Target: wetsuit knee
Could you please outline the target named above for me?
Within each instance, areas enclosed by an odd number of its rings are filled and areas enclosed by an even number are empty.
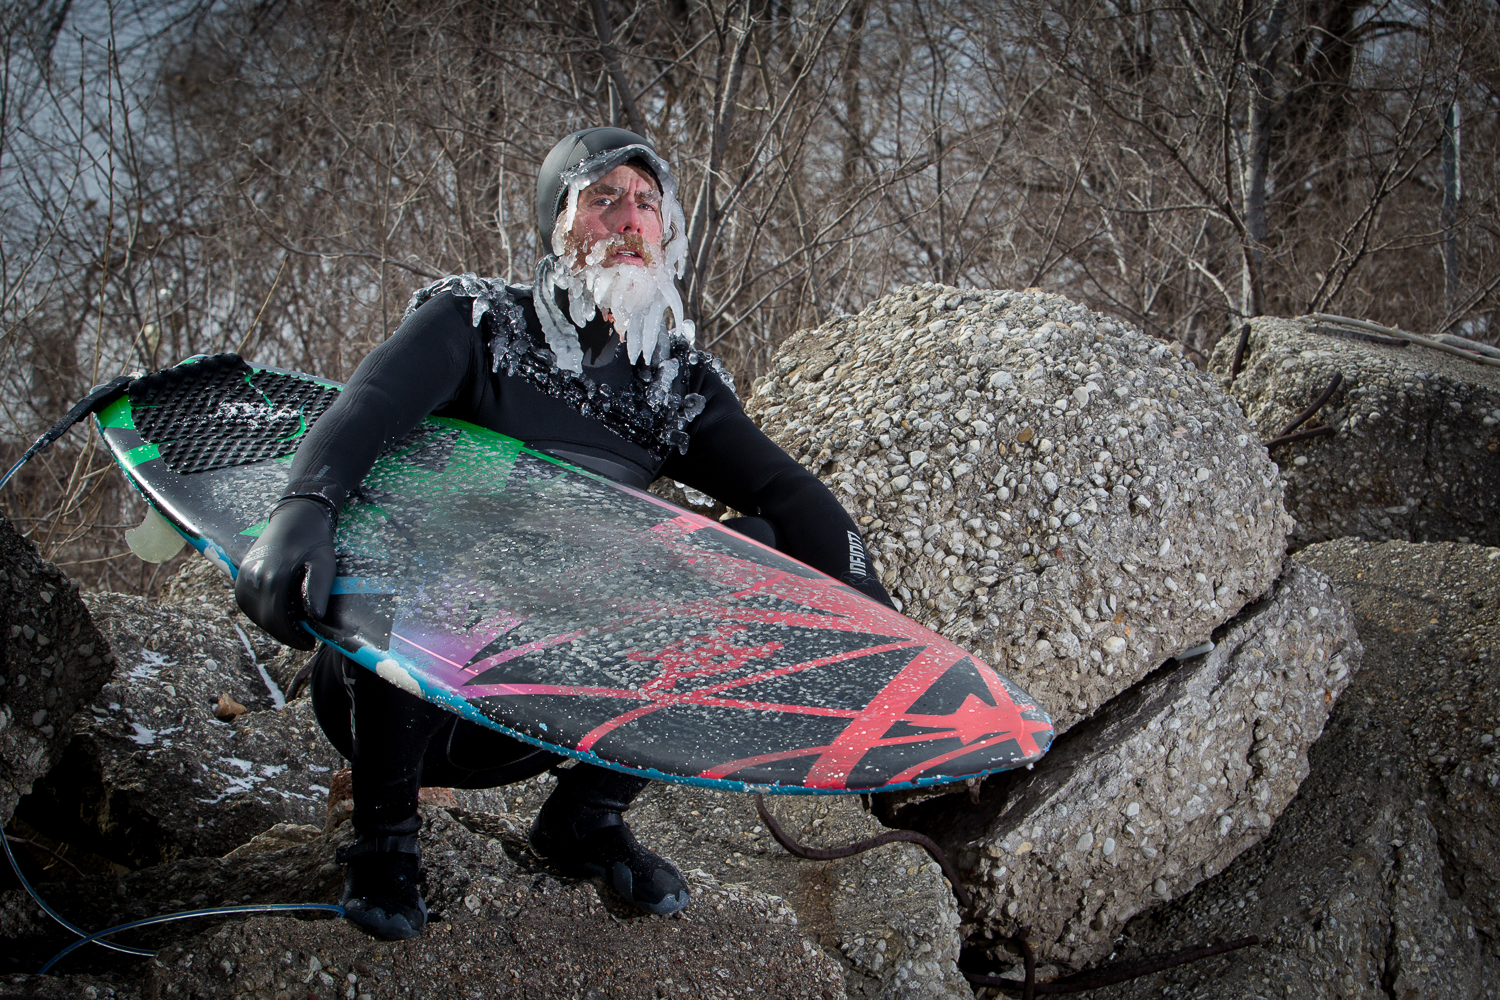
[[[424,766],[424,782],[441,773],[444,779],[441,783],[449,787],[470,788],[491,788],[531,778],[567,759],[563,756],[544,750],[467,720],[455,718],[444,742],[445,754],[440,766],[435,759],[436,755],[430,752]]]
[[[420,754],[421,784],[447,787],[490,788],[530,778],[567,759],[563,757],[436,709],[372,676],[361,696],[388,723],[393,716],[433,717],[440,727],[434,732],[420,723],[414,726],[387,725],[382,739],[412,745],[408,756]],[[350,763],[357,763],[353,699],[348,682],[351,673],[357,684],[360,669],[334,648],[324,645],[315,655],[309,683],[314,712],[329,741]]]
[[[758,542],[769,547],[781,550],[780,538],[771,522],[763,518],[752,516],[742,516],[722,521],[725,526]]]

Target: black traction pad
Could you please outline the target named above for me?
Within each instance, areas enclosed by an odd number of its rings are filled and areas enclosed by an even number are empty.
[[[294,452],[305,432],[339,396],[337,388],[285,373],[252,368],[237,354],[220,354],[160,371],[134,381],[128,389],[135,425],[142,438],[157,447],[165,464],[178,475],[200,473],[278,458]]]

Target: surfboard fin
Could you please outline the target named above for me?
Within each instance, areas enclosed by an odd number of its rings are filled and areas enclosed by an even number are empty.
[[[140,525],[125,532],[125,539],[131,551],[145,562],[164,563],[182,550],[186,541],[161,514],[147,504],[145,517]]]

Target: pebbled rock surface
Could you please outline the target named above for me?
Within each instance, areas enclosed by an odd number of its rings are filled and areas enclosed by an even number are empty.
[[[1334,426],[1336,434],[1276,447],[1272,456],[1281,463],[1286,483],[1286,506],[1298,523],[1290,538],[1295,547],[1346,535],[1413,541],[1455,540],[1500,545],[1500,522],[1495,499],[1500,493],[1500,370],[1419,346],[1398,347],[1315,331],[1328,329],[1310,320],[1263,318],[1253,321],[1243,371],[1229,384],[1228,377],[1237,337],[1221,338],[1209,364],[1269,440],[1314,401],[1338,372],[1344,377],[1340,389],[1303,428]]]
[[[908,844],[890,844],[851,858],[830,862],[803,861],[786,853],[763,826],[749,795],[657,783],[647,787],[627,816],[640,841],[673,861],[691,878],[710,878],[729,892],[765,891],[785,901],[796,914],[800,931],[840,961],[850,998],[938,998],[969,1000],[973,991],[958,969],[960,917],[948,882],[923,850]],[[767,806],[788,833],[810,847],[841,847],[888,831],[851,796],[768,796]],[[453,790],[460,806],[482,806],[498,813],[489,819],[508,835],[524,836],[532,815],[552,789],[550,776],[484,792]],[[701,912],[696,896],[687,913]]]
[[[516,837],[492,830],[497,818],[425,806],[422,835],[426,891],[433,923],[420,938],[399,945],[375,941],[345,921],[263,917],[239,918],[185,934],[182,925],[155,932],[148,945],[163,949],[155,960],[137,965],[141,996],[348,998],[354,996],[570,998],[723,997],[813,998],[835,1000],[844,996],[839,965],[800,935],[795,915],[782,901],[751,888],[721,885],[702,873],[690,877],[695,903],[684,918],[645,917],[589,883],[558,879],[541,870]],[[101,924],[125,915],[236,902],[336,902],[342,884],[332,851],[353,839],[346,822],[327,834],[314,826],[279,825],[222,859],[194,858],[115,878],[114,891],[97,892],[61,884],[43,886],[44,893],[82,922]],[[0,910],[0,933],[42,954],[56,936],[17,892],[10,892]]]
[[[1361,650],[1348,609],[1320,572],[1293,564],[1266,600],[1248,608],[1222,632],[1212,653],[1164,667],[1064,737],[1031,772],[1016,772],[985,782],[977,806],[950,796],[914,808],[905,820],[948,848],[977,899],[976,917],[995,936],[1008,936],[1018,924],[1028,927],[1040,960],[1078,967],[1107,958],[1124,923],[1138,913],[1184,894],[1264,837],[1308,773],[1307,751],[1322,730],[1331,706],[1359,666]]]
[[[22,805],[20,815],[36,829],[135,869],[182,857],[222,855],[277,822],[321,823],[330,773],[343,762],[321,734],[307,698],[279,710],[280,690],[258,667],[246,636],[218,611],[152,604],[140,598],[104,593],[85,596],[95,619],[117,656],[114,672],[89,711],[76,718],[71,739],[57,764]],[[251,710],[229,722],[215,718],[214,709],[223,693]]]
[[[1099,1000],[1139,1000],[1166,995],[1199,1000],[1236,1000],[1250,996],[1372,1000],[1493,997],[1500,993],[1495,814],[1500,773],[1495,727],[1500,721],[1496,652],[1500,645],[1500,549],[1445,543],[1418,544],[1341,539],[1303,549],[1298,558],[1325,571],[1349,601],[1366,650],[1362,668],[1335,707],[1322,737],[1309,753],[1310,776],[1266,839],[1193,893],[1130,924],[1119,947],[1121,961],[1220,938],[1259,934],[1264,946],[1097,992]]]
[[[29,1000],[137,1000],[142,996],[136,983],[89,975],[38,976],[23,974],[0,974],[0,997],[23,997]]]
[[[69,724],[74,714],[94,699],[110,673],[113,655],[80,599],[76,583],[41,558],[33,544],[19,535],[8,519],[0,518],[0,805],[0,825],[8,824],[19,800],[31,790],[32,783],[45,774],[66,746]]]
[[[863,526],[877,570],[911,616],[979,654],[1042,701],[1061,734],[1170,657],[1200,643],[1241,607],[1266,592],[1279,572],[1290,521],[1282,506],[1282,481],[1236,401],[1159,341],[1056,295],[1034,292],[965,291],[929,284],[896,292],[853,315],[792,336],[779,348],[772,371],[757,381],[747,409],[768,435],[830,485]]]
[[[673,785],[652,786],[649,798],[631,812],[632,820],[656,847],[683,866],[705,870],[725,884],[751,887],[783,897],[797,912],[803,932],[843,962],[848,996],[866,998],[947,998],[967,1000],[973,992],[958,970],[960,919],[950,886],[928,854],[911,844],[890,844],[853,857],[831,862],[808,861],[789,856],[763,827],[749,795],[703,791]],[[853,797],[770,796],[766,803],[785,831],[806,845],[840,847],[887,832]]]

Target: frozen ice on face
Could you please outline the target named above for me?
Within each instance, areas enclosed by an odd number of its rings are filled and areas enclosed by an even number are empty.
[[[658,363],[669,355],[673,339],[692,345],[695,337],[694,324],[685,319],[682,301],[674,280],[683,273],[687,253],[685,217],[675,195],[675,182],[666,164],[645,146],[630,146],[589,157],[563,175],[567,198],[553,230],[552,255],[539,265],[536,280],[539,319],[560,367],[580,373],[583,360],[576,333],[566,327],[550,293],[555,289],[567,292],[567,320],[580,329],[598,312],[613,314],[615,329],[624,342],[630,363]],[[643,265],[605,266],[609,252],[625,243],[619,233],[595,243],[578,263],[572,236],[581,192],[618,166],[636,158],[649,162],[661,187],[660,211],[663,228],[661,244]]]

